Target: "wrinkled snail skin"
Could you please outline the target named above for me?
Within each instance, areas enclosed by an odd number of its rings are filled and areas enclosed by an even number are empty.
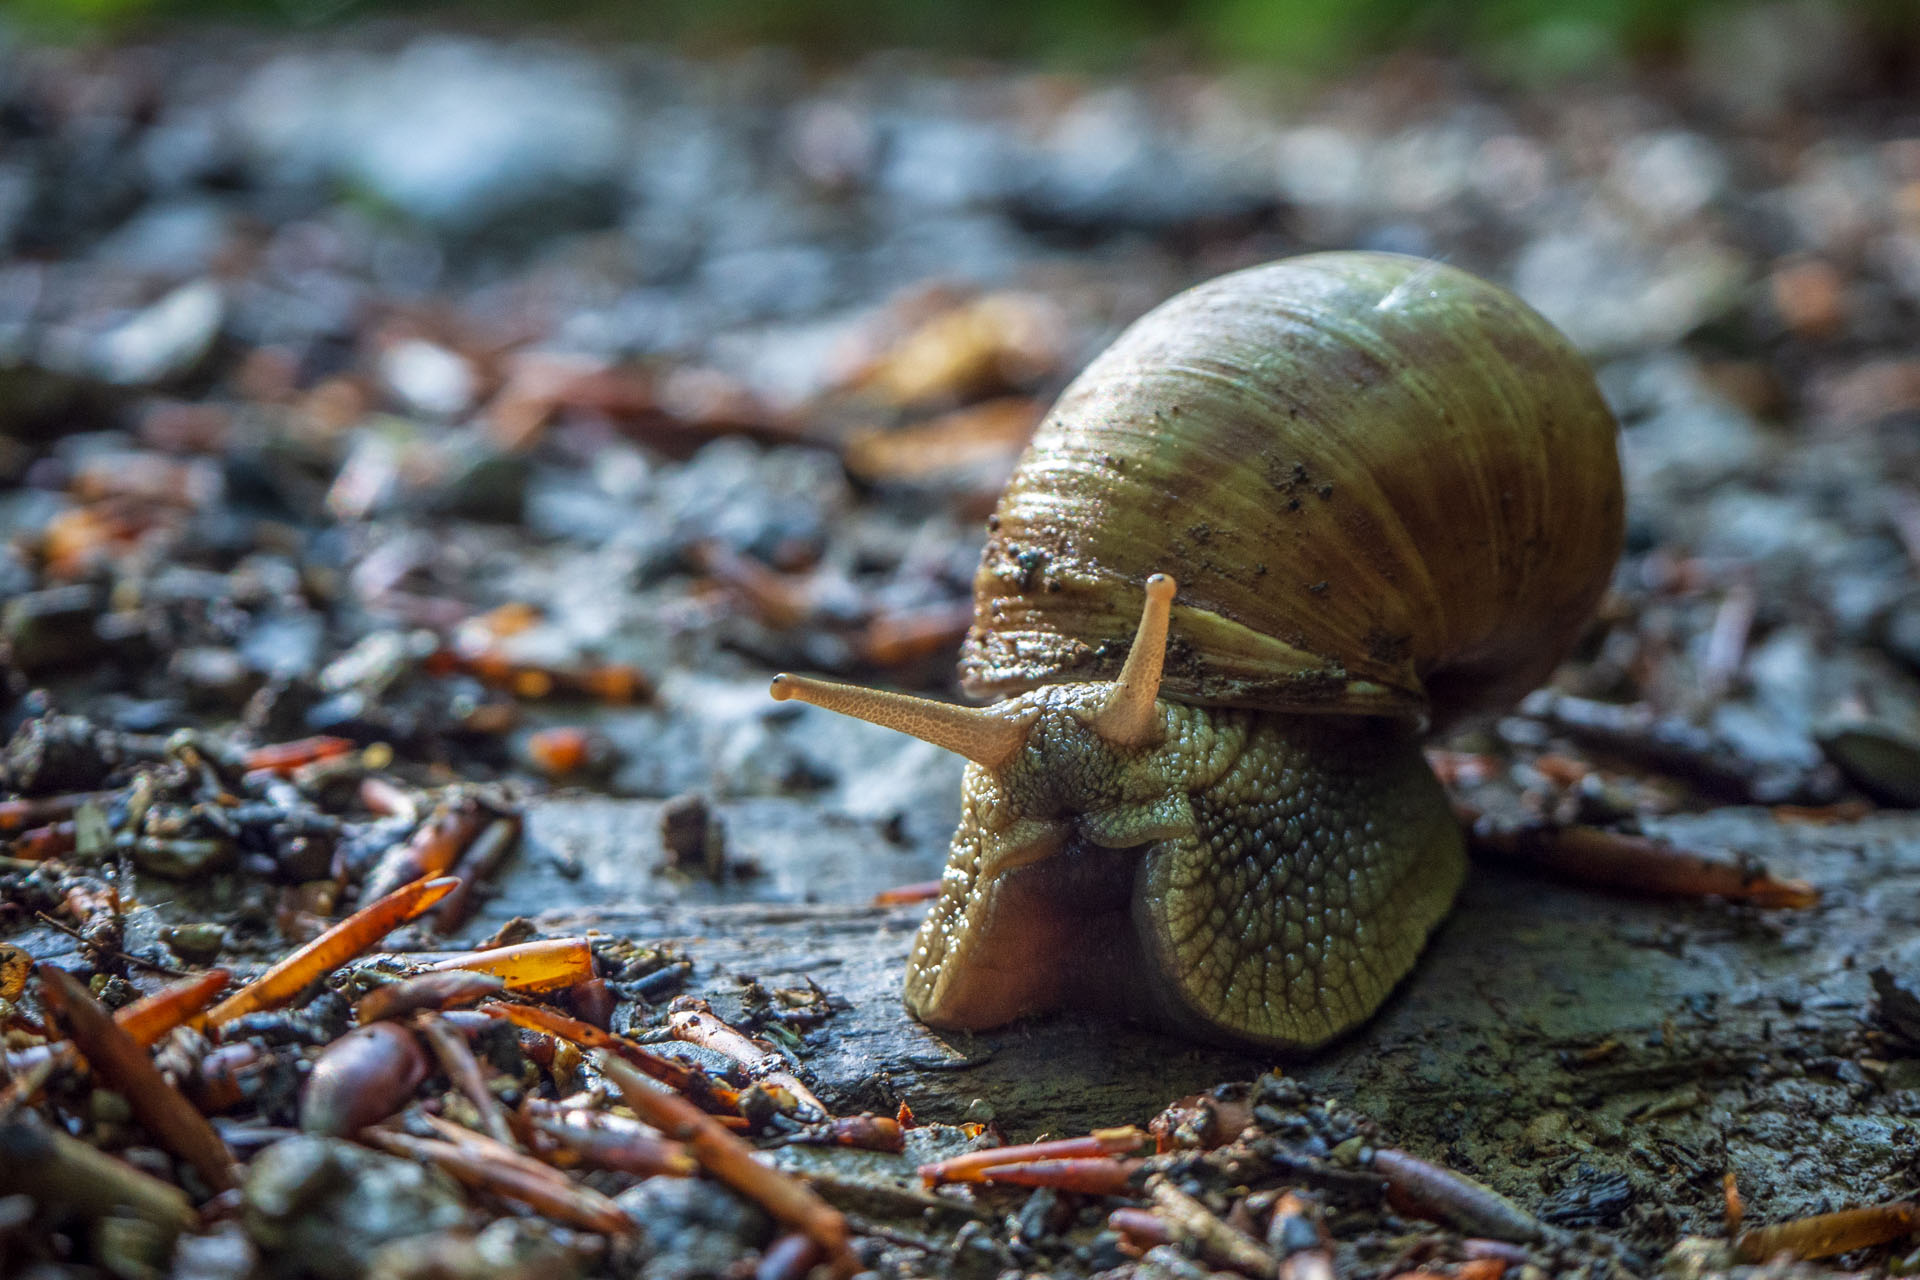
[[[931,1026],[980,1029],[1051,1009],[1080,1006],[1140,1016],[1191,1036],[1295,1051],[1319,1047],[1364,1022],[1409,971],[1465,876],[1464,839],[1419,744],[1426,728],[1501,711],[1553,669],[1585,625],[1619,555],[1623,505],[1613,422],[1583,361],[1554,329],[1506,291],[1452,268],[1390,254],[1315,254],[1224,276],[1174,298],[1135,324],[1072,383],[1038,431],[991,519],[961,671],[969,691],[1002,699],[978,710],[782,676],[773,691],[911,732],[969,757],[961,814],[939,896],[915,940],[905,977],[908,1009]]]
[[[1105,685],[1048,686],[1003,705],[1040,708],[1026,750],[1002,772],[969,766],[960,820],[938,898],[916,938],[907,968],[906,1001],[915,1017],[939,1027],[984,1028],[1057,1007],[1094,1008],[1153,1019],[1194,1037],[1302,1049],[1322,1044],[1367,1018],[1408,969],[1455,896],[1466,869],[1462,832],[1407,726],[1389,720],[1269,714],[1157,702],[1167,734],[1161,747],[1114,751],[1084,727]]]

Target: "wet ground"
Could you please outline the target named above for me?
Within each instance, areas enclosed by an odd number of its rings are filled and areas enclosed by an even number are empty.
[[[1756,1223],[1911,1197],[1920,960],[1920,681],[1920,113],[1873,59],[1784,55],[1864,39],[1830,10],[1788,6],[1707,34],[1683,63],[1535,89],[1412,56],[1320,86],[1247,72],[1104,79],[894,55],[827,72],[775,51],[719,59],[393,29],[283,42],[223,32],[95,53],[0,44],[0,641],[7,659],[7,798],[83,798],[11,844],[0,930],[34,959],[130,982],[109,1004],[215,959],[245,971],[368,899],[382,857],[459,784],[481,787],[480,813],[524,815],[525,836],[459,928],[397,946],[456,952],[515,928],[671,945],[618,971],[611,1024],[645,1037],[680,992],[757,1031],[775,1023],[765,992],[818,984],[832,1015],[780,1036],[830,1109],[989,1125],[1011,1141],[1148,1121],[1170,1101],[1278,1064],[1085,1017],[969,1037],[936,1036],[905,1017],[897,992],[919,905],[872,906],[876,893],[936,877],[958,809],[959,761],[889,733],[766,699],[767,676],[788,666],[948,696],[986,510],[1047,400],[1119,327],[1186,282],[1319,247],[1373,247],[1437,256],[1510,284],[1582,345],[1624,425],[1629,545],[1602,615],[1550,693],[1440,749],[1464,796],[1498,817],[1583,823],[1758,860],[1821,891],[1805,911],[1624,897],[1488,865],[1383,1016],[1288,1076],[1370,1121],[1372,1139],[1477,1177],[1556,1229],[1531,1265],[1646,1271],[1683,1235],[1725,1236],[1729,1173]],[[987,1224],[898,1195],[854,1211],[900,1238],[864,1260],[890,1272],[1180,1270],[1096,1239],[1107,1205],[986,1192]],[[562,1227],[526,1255],[600,1274],[692,1275],[752,1266],[770,1232],[714,1184],[677,1209],[652,1178],[624,1191],[675,1229],[625,1251],[584,1247]],[[1340,1209],[1337,1179],[1324,1186],[1342,1269],[1368,1275],[1473,1262],[1373,1207]],[[25,1209],[0,1234],[31,1275],[138,1274],[130,1255]],[[148,1274],[240,1276],[293,1254],[229,1212],[203,1241]],[[49,1104],[71,1129],[162,1173],[168,1160],[70,1084]],[[1244,1152],[1187,1172],[1222,1214],[1245,1199]],[[263,778],[263,747],[320,736],[342,745]],[[285,1084],[233,1125],[293,1125]],[[1268,1082],[1272,1117],[1332,1115]],[[28,995],[7,1044],[24,1053],[40,1006]],[[898,1156],[859,1176],[912,1182]],[[476,1208],[436,1188],[448,1225]]]

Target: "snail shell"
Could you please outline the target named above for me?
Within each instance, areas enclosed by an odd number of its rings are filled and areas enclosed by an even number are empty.
[[[1289,259],[1216,278],[1171,299],[1134,324],[1069,386],[1038,431],[999,503],[975,586],[976,616],[961,658],[962,681],[971,694],[998,697],[1052,683],[1112,678],[1138,618],[1138,586],[1157,571],[1180,582],[1161,696],[1198,704],[1423,717],[1439,728],[1468,713],[1500,711],[1541,681],[1568,651],[1604,590],[1622,541],[1623,502],[1613,420],[1583,359],[1550,324],[1507,291],[1445,264],[1385,253],[1339,252]]]
[[[781,675],[772,692],[898,728],[968,757],[962,809],[940,890],[907,959],[906,1004],[934,1026],[982,1028],[1064,1005],[1120,1010],[1196,1036],[1298,1050],[1324,1044],[1368,1018],[1409,970],[1465,876],[1465,844],[1447,797],[1421,755],[1419,729],[1501,709],[1548,674],[1576,638],[1612,573],[1624,517],[1613,421],[1585,364],[1556,330],[1509,293],[1450,267],[1394,255],[1339,252],[1289,260],[1221,277],[1174,298],[1133,325],[1069,387],[1025,454],[990,523],[961,670],[969,690],[1002,699],[980,710]]]

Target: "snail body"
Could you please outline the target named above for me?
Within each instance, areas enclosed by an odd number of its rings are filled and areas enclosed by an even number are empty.
[[[991,518],[960,670],[968,692],[1002,699],[979,710],[781,676],[773,691],[903,729],[968,756],[963,809],[940,892],[909,958],[905,1000],[930,1025],[978,1029],[1057,1007],[1098,1007],[1140,1015],[1190,1035],[1289,1049],[1315,1048],[1366,1020],[1409,970],[1464,878],[1464,838],[1419,748],[1425,731],[1504,709],[1553,670],[1585,625],[1618,557],[1624,511],[1613,421],[1582,358],[1547,322],[1506,291],[1454,268],[1398,255],[1332,252],[1223,275],[1175,297],[1134,324],[1069,386],[1038,430]]]

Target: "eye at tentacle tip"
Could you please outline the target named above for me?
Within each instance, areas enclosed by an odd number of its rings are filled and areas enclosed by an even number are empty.
[[[1145,583],[1145,600],[1135,639],[1112,691],[1094,723],[1095,730],[1107,743],[1122,747],[1156,746],[1163,728],[1154,710],[1163,669],[1172,602],[1178,587],[1171,575],[1154,573]]]

